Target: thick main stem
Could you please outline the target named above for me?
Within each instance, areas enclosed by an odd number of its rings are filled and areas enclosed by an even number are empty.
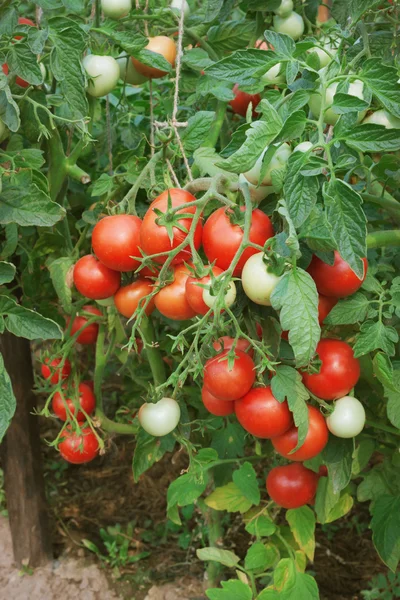
[[[400,246],[400,230],[385,230],[381,231],[372,232],[367,235],[367,246],[369,249],[374,248],[386,247],[391,246]]]
[[[165,364],[162,358],[160,350],[156,344],[154,328],[150,317],[144,316],[141,322],[140,330],[144,341],[146,354],[152,373],[155,386],[157,386],[165,382],[166,378],[165,368]]]

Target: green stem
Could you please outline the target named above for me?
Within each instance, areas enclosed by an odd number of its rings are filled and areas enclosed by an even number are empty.
[[[206,51],[211,59],[215,61],[219,61],[219,58],[217,54],[207,42],[200,36],[191,29],[187,28],[185,28],[185,34],[192,38],[195,41]]]
[[[95,23],[96,27],[99,27],[100,25],[101,8],[100,4],[100,0],[95,0]]]
[[[400,246],[400,230],[385,230],[381,231],[372,232],[367,235],[367,246],[369,249],[374,248],[378,248],[390,246]]]
[[[366,426],[372,427],[395,435],[400,437],[400,431],[394,427],[383,424],[378,421],[370,420],[372,419],[367,419],[366,424]]]
[[[218,140],[225,116],[227,107],[227,102],[218,101],[217,105],[216,114],[215,118],[211,126],[209,134],[205,141],[202,145],[204,147],[215,147]]]
[[[118,210],[128,210],[128,214],[136,214],[136,210],[135,206],[136,200],[136,196],[141,184],[146,177],[149,171],[163,156],[165,150],[161,150],[156,152],[152,158],[148,162],[144,167],[132,187],[118,204]]]
[[[223,535],[223,531],[219,512],[209,507],[202,500],[199,503],[207,528],[209,546],[218,548],[221,546],[221,542]],[[209,561],[207,568],[207,588],[213,588],[218,587],[221,573],[221,564],[214,561]]]
[[[400,203],[395,200],[394,198],[390,198],[386,196],[378,196],[366,193],[362,193],[361,195],[364,201],[375,204],[386,210],[396,219],[400,219]]]
[[[55,202],[61,190],[66,177],[66,167],[65,156],[61,139],[59,134],[58,129],[54,129],[48,141],[48,160],[49,164],[48,177],[51,199]]]
[[[91,180],[90,175],[75,164],[72,164],[67,158],[65,166],[66,173],[73,179],[83,184],[88,184]]]
[[[155,344],[155,331],[150,317],[144,316],[141,322],[140,329],[143,341],[145,342],[145,348],[146,354],[152,373],[155,386],[158,386],[166,381],[166,377],[165,368],[165,364],[162,358],[159,348]]]

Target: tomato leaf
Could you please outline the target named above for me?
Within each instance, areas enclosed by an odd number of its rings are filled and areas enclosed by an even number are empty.
[[[400,496],[384,495],[378,498],[372,506],[372,516],[371,527],[373,534],[373,542],[378,553],[383,562],[394,572],[396,571],[400,558]]]
[[[229,512],[236,512],[245,513],[253,504],[243,493],[237,485],[233,481],[224,486],[215,489],[205,500],[206,505],[216,510],[225,510]]]
[[[387,415],[390,422],[396,427],[400,429],[400,370],[395,370],[392,374],[391,389],[385,388],[385,394],[388,400],[387,403]],[[387,356],[379,354],[376,356]],[[388,357],[385,358],[389,361]]]
[[[299,546],[305,553],[310,560],[313,561],[315,549],[315,516],[313,511],[308,506],[304,506],[296,509],[291,509],[286,512],[286,519],[290,526],[291,531]]]
[[[246,461],[239,469],[233,472],[233,481],[241,491],[244,495],[252,504],[257,505],[260,503],[260,492],[259,487],[257,481],[257,476],[255,471],[251,464]]]
[[[239,49],[247,46],[253,35],[254,31],[254,25],[252,21],[248,20],[231,20],[212,27],[208,30],[207,39],[208,43],[220,52]]]
[[[386,109],[389,112],[395,116],[400,117],[400,85],[398,82],[398,74],[396,68],[385,63],[378,58],[371,58],[362,64],[361,76],[368,85],[374,95]]]
[[[344,493],[346,494],[341,495],[338,502],[335,505],[328,513],[325,519],[325,523],[330,523],[341,518],[345,515],[353,508],[354,500],[350,494]]]
[[[263,572],[268,567],[269,557],[269,553],[265,545],[261,542],[256,542],[251,545],[246,554],[245,559],[245,569],[250,571],[257,572]]]
[[[3,261],[1,261],[0,264],[0,285],[11,282],[14,279],[16,271],[16,267],[11,263]]]
[[[259,538],[271,536],[276,531],[277,527],[271,518],[264,514],[259,514],[259,507],[250,510],[245,516],[246,528],[247,532]]]
[[[259,83],[256,77],[259,72],[262,74],[279,62],[279,58],[271,52],[255,49],[250,49],[246,50],[239,50],[206,68],[205,72],[213,77],[240,85],[251,85],[255,83]]]
[[[347,486],[351,478],[354,443],[353,439],[348,439],[338,438],[334,436],[330,436],[327,444],[322,453],[323,462],[328,466],[329,479],[332,484],[333,493],[338,493]]]
[[[290,156],[287,165],[287,169],[284,186],[284,194],[289,213],[294,223],[295,227],[300,227],[307,219],[310,215],[316,203],[319,186],[318,178],[314,176],[306,176],[300,172],[306,167],[310,157],[306,153],[296,152]]]
[[[378,349],[382,350],[390,356],[394,356],[395,352],[395,346],[399,339],[399,335],[394,327],[385,325],[381,321],[375,322],[368,320],[362,324],[361,328],[356,340],[354,347],[354,356],[357,357],[362,356]]]
[[[178,507],[186,506],[194,503],[205,490],[207,486],[208,480],[207,472],[204,472],[202,481],[195,479],[192,474],[188,473],[182,475],[170,484],[167,493],[167,515],[175,524],[181,524],[181,522],[177,508]]]
[[[171,434],[160,438],[156,438],[147,433],[144,429],[141,428],[138,433],[134,452],[132,465],[134,482],[137,482],[142,474],[145,472],[161,459],[167,451],[172,451],[175,444],[175,440]]]
[[[281,559],[274,571],[274,587],[279,594],[279,600],[319,600],[319,595],[317,585],[315,579],[308,574],[297,571],[295,563],[292,559],[288,558]],[[261,594],[258,600],[269,600],[270,596]],[[271,600],[275,598],[271,595]]]
[[[71,312],[71,307],[72,295],[70,286],[68,285],[67,276],[75,261],[69,257],[62,257],[47,263],[54,288],[61,302],[63,308],[67,314]]]
[[[206,548],[197,549],[196,554],[199,559],[203,561],[210,561],[217,562],[227,567],[232,568],[236,566],[239,563],[240,559],[236,554],[230,551],[221,549],[214,547],[204,547]]]
[[[185,150],[191,153],[201,146],[207,135],[213,122],[215,115],[215,113],[211,111],[200,111],[193,116],[189,118],[187,127],[184,131],[181,137]]]
[[[231,580],[227,581],[222,581],[221,583],[222,589],[210,589],[206,591],[207,597],[211,600],[252,600],[253,595],[251,590],[249,586],[242,582],[238,580]]]
[[[30,340],[40,339],[44,340],[51,339],[62,339],[63,335],[62,331],[58,324],[52,320],[44,317],[36,312],[19,305],[11,298],[4,295],[0,297],[0,315],[7,315],[5,319],[5,325],[8,331],[19,337],[23,337]]]
[[[294,423],[298,429],[298,443],[296,449],[299,448],[304,441],[308,431],[308,411],[306,401],[309,397],[309,394],[302,382],[300,374],[294,369],[288,366],[279,366],[276,370],[276,375],[272,378],[271,385],[273,394],[278,401],[282,402],[286,399],[290,409],[293,414]]]
[[[370,305],[368,298],[362,292],[357,292],[349,298],[341,300],[330,312],[324,321],[324,324],[331,325],[353,324],[363,322],[367,315]]]
[[[16,406],[16,398],[15,398],[10,378],[5,368],[2,354],[0,352],[0,442],[1,442],[15,412]]]

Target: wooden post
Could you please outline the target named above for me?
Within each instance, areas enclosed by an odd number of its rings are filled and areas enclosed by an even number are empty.
[[[7,371],[10,377],[17,402],[16,412],[0,448],[2,464],[4,470],[6,498],[15,560],[18,566],[28,565],[35,567],[45,564],[51,559],[52,552],[48,513],[45,496],[40,444],[38,417],[32,414],[36,401],[33,391],[33,376],[31,352],[29,341],[6,332],[0,336],[0,348]]]

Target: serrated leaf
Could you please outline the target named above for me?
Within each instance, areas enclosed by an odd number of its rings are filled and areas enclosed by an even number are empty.
[[[400,558],[400,496],[383,495],[377,498],[373,505],[371,510],[372,514],[371,527],[373,534],[373,542],[378,553],[383,562],[394,572],[398,565]]]
[[[272,30],[267,30],[263,33],[265,38],[269,44],[273,46],[275,54],[280,58],[284,58],[288,59],[292,58],[296,48],[296,46],[293,40],[289,35],[285,34],[278,33]]]
[[[335,505],[328,513],[325,519],[325,523],[330,523],[341,518],[347,514],[352,509],[354,502],[353,497],[349,494],[343,494]]]
[[[11,73],[15,73],[24,80],[30,84],[35,85],[40,85],[43,80],[43,76],[41,72],[40,67],[37,61],[37,57],[31,50],[29,46],[26,42],[20,42],[20,43],[12,45],[7,55],[6,61],[9,67]]]
[[[340,127],[343,116],[338,123],[339,126],[335,126],[335,136],[338,140],[342,140],[350,147],[358,151],[365,152],[374,152],[395,151],[400,149],[400,137],[397,129],[386,129],[379,125],[366,123],[357,125],[352,124],[350,127]]]
[[[375,322],[369,320],[363,323],[361,327],[360,332],[357,337],[354,347],[354,356],[358,357],[378,349],[382,350],[389,356],[394,356],[395,352],[395,345],[399,341],[399,336],[395,328],[390,326],[385,326],[381,321]]]
[[[400,117],[400,85],[398,82],[399,77],[396,68],[390,65],[383,63],[379,58],[372,58],[362,63],[362,69],[360,74],[374,95],[386,109],[390,113],[397,117]]]
[[[281,131],[275,140],[275,142],[284,142],[293,140],[301,137],[304,131],[306,123],[306,116],[303,110],[299,110],[292,113],[286,120],[283,126]]]
[[[258,82],[256,77],[259,71],[264,72],[279,62],[279,60],[272,52],[255,49],[250,49],[246,50],[239,50],[206,68],[205,72],[210,75],[221,80],[229,81],[234,84],[243,85],[251,85]]]
[[[254,23],[249,20],[232,20],[223,22],[219,25],[214,26],[209,29],[207,35],[207,42],[213,46],[216,46],[219,52],[224,51],[231,51],[246,47],[252,38],[254,31]]]
[[[307,219],[310,215],[317,201],[317,195],[319,188],[319,182],[317,177],[304,176],[301,172],[306,166],[308,161],[308,157],[306,153],[300,153],[298,152],[291,155],[288,161],[284,187],[284,194],[289,213],[296,227],[300,227]]]
[[[400,390],[394,379],[394,375],[393,366],[388,356],[381,352],[377,352],[374,357],[372,361],[374,374],[377,378],[384,386],[386,390],[394,391],[395,392]]]
[[[74,263],[73,259],[69,257],[63,257],[55,260],[48,264],[51,279],[55,290],[63,308],[67,314],[71,312],[71,307],[72,295],[70,286],[68,285],[67,278],[68,273]]]
[[[400,429],[400,371],[396,369],[393,373],[393,376],[391,384],[391,389],[385,388],[385,394],[388,400],[387,405],[387,414],[388,418],[393,425],[399,429]]]
[[[338,114],[343,114],[349,112],[361,112],[369,107],[369,103],[355,96],[349,94],[341,93],[335,93],[334,100],[332,106],[333,111]]]
[[[187,127],[181,136],[184,147],[187,152],[192,153],[201,146],[208,134],[211,126],[215,117],[215,113],[211,111],[200,111],[193,116],[189,118]]]
[[[16,271],[16,267],[11,263],[3,261],[1,261],[0,264],[0,285],[11,282],[14,279]]]
[[[10,378],[5,368],[2,354],[0,352],[0,442],[1,442],[15,413],[16,405],[16,398],[15,398]]]
[[[246,527],[245,528],[248,533],[257,537],[267,537],[273,535],[277,528],[274,522],[268,516],[263,514],[259,514],[259,508],[253,509],[245,516]],[[255,515],[251,515],[252,511],[256,511]]]
[[[221,583],[222,589],[210,589],[205,592],[209,600],[252,600],[252,592],[249,586],[241,581],[237,580],[230,580],[228,581],[222,581]]]
[[[232,482],[224,486],[218,488],[211,493],[205,500],[206,505],[216,510],[225,510],[229,512],[239,512],[242,514],[250,508],[252,504],[246,497],[234,482]]]
[[[307,220],[303,224],[299,236],[300,239],[306,239],[308,246],[315,252],[326,252],[335,249],[337,244],[333,236],[332,229],[325,212],[317,205],[312,210]]]
[[[238,175],[228,172],[216,165],[221,161],[221,157],[217,154],[215,148],[204,147],[200,147],[193,154],[194,163],[199,169],[201,175],[203,176],[208,175],[212,177],[217,174],[224,174],[228,180],[234,182],[238,182]]]
[[[322,455],[324,462],[328,468],[329,478],[334,494],[338,493],[347,486],[351,478],[354,442],[353,439],[346,439],[330,436],[327,444],[322,453]]]
[[[0,315],[8,315],[5,319],[5,325],[8,331],[19,337],[23,337],[30,340],[34,340],[39,339],[43,340],[52,339],[62,339],[63,335],[62,331],[59,325],[52,320],[45,317],[34,311],[17,304],[12,298],[5,296],[0,296]]]
[[[357,292],[350,297],[339,301],[333,308],[325,319],[323,324],[332,325],[340,325],[360,323],[366,318],[370,305],[368,298],[362,292]]]
[[[212,561],[217,562],[225,566],[230,568],[234,567],[239,563],[240,559],[237,555],[230,551],[224,550],[214,547],[204,547],[206,548],[197,549],[196,554],[199,559],[203,561]]]
[[[309,397],[309,393],[303,384],[300,374],[294,369],[288,366],[278,366],[275,375],[271,381],[271,386],[274,397],[282,403],[286,398],[290,409],[293,414],[294,423],[298,429],[298,447],[303,443],[307,434],[309,421],[308,418],[308,410],[306,401]]]
[[[315,516],[313,511],[308,506],[304,506],[296,509],[291,509],[286,512],[286,519],[288,522],[293,535],[300,548],[304,551],[308,558],[313,562],[315,549]]]
[[[141,428],[138,433],[134,450],[132,468],[134,481],[137,482],[142,474],[145,472],[161,459],[167,451],[172,451],[175,444],[175,439],[171,436],[165,436],[160,438],[156,438],[147,433],[144,429]]]
[[[254,542],[250,547],[247,552],[245,558],[245,569],[250,571],[257,572],[263,572],[267,567],[269,558],[269,554],[267,549],[262,542]]]
[[[206,489],[208,481],[207,472],[204,472],[204,476],[201,481],[194,478],[191,473],[187,473],[179,477],[174,481],[170,485],[167,492],[167,514],[170,519],[177,524],[181,524],[178,511],[177,512],[176,507],[183,507],[194,503]]]
[[[246,461],[238,470],[234,471],[232,477],[233,481],[248,500],[254,505],[258,505],[260,502],[260,492],[257,480],[257,476],[255,471],[251,464]]]
[[[17,185],[6,185],[0,193],[0,223],[4,224],[15,223],[24,226],[28,226],[32,225],[46,227],[53,225],[64,217],[65,213],[65,209],[57,203],[50,200],[49,196],[39,189],[35,184],[31,184],[29,187]]]

